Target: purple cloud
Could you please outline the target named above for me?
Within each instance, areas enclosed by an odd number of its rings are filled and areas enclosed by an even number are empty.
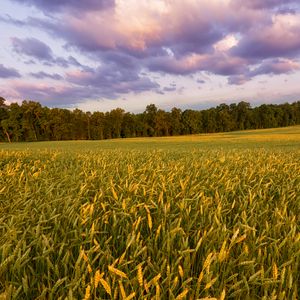
[[[140,93],[146,91],[156,90],[160,87],[158,83],[145,76],[141,76],[138,69],[134,69],[120,68],[120,66],[116,64],[107,64],[99,67],[94,70],[81,70],[68,72],[66,75],[66,80],[69,82],[78,86],[99,89],[99,94],[103,97],[112,98],[116,98],[118,95],[132,92],[135,93]]]
[[[281,36],[277,33],[268,35],[267,33],[259,32],[253,33],[247,37],[243,37],[239,44],[232,50],[232,55],[238,56],[251,59],[263,59],[273,57],[280,57],[285,56],[287,57],[296,55],[300,53],[300,39],[297,39],[298,33],[290,33],[290,38],[283,33]]]
[[[263,27],[259,26],[255,26],[243,35],[239,42],[231,51],[231,55],[233,55],[253,59],[262,59],[274,57],[288,57],[295,56],[300,54],[300,41],[299,34],[300,28],[299,15],[281,14],[273,17],[272,23],[268,26]]]
[[[177,59],[174,57],[161,57],[148,60],[148,66],[149,70],[164,73],[168,73],[178,75],[185,75],[199,72],[200,71],[205,71],[216,74],[226,76],[244,73],[248,72],[247,61],[243,59],[236,57],[232,57],[225,54],[215,53],[210,55],[189,55],[181,59]]]
[[[228,77],[228,83],[231,85],[241,85],[247,82],[248,81],[252,79],[248,76],[250,75],[243,74],[239,74],[241,75],[233,75]]]
[[[51,48],[47,45],[39,40],[35,38],[31,38],[21,39],[15,37],[11,39],[14,51],[19,54],[28,56],[33,57],[39,60],[50,61],[54,60],[53,59],[53,54]]]
[[[167,73],[177,75],[184,75],[194,73],[198,71],[199,70],[199,66],[197,61],[195,59],[195,62],[188,65],[184,59],[178,60],[173,57],[165,56],[164,57],[160,57],[148,59],[146,62],[146,66],[150,71],[155,72]]]
[[[229,76],[228,81],[229,84],[236,85],[241,85],[245,83],[255,77],[261,75],[267,75],[271,74],[273,75],[286,74],[290,73],[294,71],[300,70],[300,63],[297,62],[292,60],[286,59],[282,59],[284,58],[279,59],[275,58],[277,59],[272,59],[264,61],[257,67],[251,71],[249,70],[246,72],[237,75],[233,75]]]
[[[42,71],[34,73],[33,73],[34,72],[30,73],[29,74],[29,75],[35,78],[39,79],[43,79],[47,78],[56,80],[60,80],[64,78],[60,75],[56,73],[54,74],[47,73]]]
[[[212,73],[220,75],[227,76],[242,74],[243,74],[249,71],[248,70],[247,61],[239,58],[238,57],[234,57],[223,54],[218,54],[212,56],[208,59],[204,61],[202,66],[203,70],[208,71]]]
[[[255,76],[263,74],[273,74],[275,75],[280,74],[284,74],[292,72],[300,69],[300,63],[298,62],[287,59],[271,59],[273,60],[269,60],[265,61],[257,68],[250,73],[253,76]]]
[[[177,87],[175,86],[167,86],[169,87],[165,87],[163,88],[163,92],[173,92],[177,90]]]
[[[236,5],[239,7],[243,6],[251,9],[271,9],[282,6],[287,5],[294,4],[298,4],[298,0],[253,0],[233,0],[234,5]]]
[[[175,28],[175,32],[171,35],[166,31],[163,36],[161,45],[170,49],[175,56],[179,58],[191,53],[209,53],[213,52],[212,45],[217,42],[225,36],[226,26],[222,27],[217,24],[212,24],[216,21],[206,19],[206,20],[194,18],[190,20],[183,18]]]
[[[28,20],[24,21],[16,19],[7,14],[5,15],[0,15],[0,22],[1,22],[14,25],[18,27],[28,26],[29,25]]]
[[[49,46],[43,42],[35,38],[28,38],[22,39],[14,37],[15,38],[11,38],[13,49],[15,52],[22,56],[28,56],[37,60],[41,62],[47,66],[53,66],[57,65],[67,69],[69,66],[73,66],[80,67],[84,69],[89,68],[79,63],[77,59],[72,56],[70,56],[66,59],[62,57],[56,57]],[[35,64],[35,61],[31,59],[25,63],[31,63]]]
[[[282,14],[282,15],[286,14],[290,14],[294,15],[298,12],[297,11],[295,8],[283,7],[281,9],[280,7],[277,11],[277,14]]]
[[[11,90],[13,90],[14,98],[26,99],[30,99],[34,101],[39,101],[41,104],[51,106],[67,106],[76,103],[82,102],[87,99],[92,98],[99,99],[98,90],[87,87],[83,90],[81,87],[65,84],[55,84],[55,85],[35,83],[31,83],[20,81],[18,81],[13,83]]]
[[[12,68],[7,68],[2,64],[0,64],[0,78],[18,78],[22,76],[20,74],[16,69]]]
[[[137,94],[146,91],[158,91],[160,86],[156,83],[145,77],[137,77],[137,80],[125,80],[113,82],[113,78],[109,79],[109,78],[102,79],[100,74],[98,74],[99,78],[98,86],[93,76],[89,77],[89,72],[81,71],[77,74],[73,73],[68,75],[69,82],[64,82],[53,85],[46,83],[32,83],[21,81],[14,81],[8,86],[8,90],[11,90],[14,98],[29,99],[36,100],[44,105],[55,106],[59,106],[63,103],[64,106],[82,102],[88,99],[100,100],[105,98],[110,99],[116,99],[122,94],[133,93]]]
[[[86,0],[82,1],[74,0],[53,0],[49,1],[41,0],[15,0],[13,1],[17,2],[31,6],[34,6],[38,8],[46,13],[51,12],[59,12],[66,9],[74,11],[79,10],[79,11],[86,10],[100,10],[115,6],[115,1],[113,0]]]
[[[201,79],[197,79],[196,82],[200,84],[204,84],[207,82],[205,80]]]

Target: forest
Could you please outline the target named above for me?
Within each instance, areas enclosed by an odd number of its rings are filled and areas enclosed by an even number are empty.
[[[265,104],[255,107],[251,107],[250,103],[243,101],[229,105],[224,103],[212,108],[201,110],[194,110],[190,109],[182,110],[175,107],[168,111],[157,108],[154,104],[148,105],[144,112],[135,114],[126,112],[122,108],[117,108],[105,113],[97,111],[92,113],[76,109],[72,111],[68,109],[46,107],[37,102],[24,100],[21,105],[17,103],[6,104],[6,100],[0,96],[0,141],[5,142],[40,141],[79,140],[97,140],[117,138],[142,137],[186,135],[190,134],[224,132],[239,130],[283,127],[300,124],[300,101],[292,103],[276,104]]]

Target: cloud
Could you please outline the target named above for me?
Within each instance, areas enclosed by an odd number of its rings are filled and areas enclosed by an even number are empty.
[[[132,69],[122,68],[117,64],[111,63],[109,64],[100,66],[93,70],[77,70],[71,71],[66,73],[66,80],[71,83],[83,87],[81,88],[88,87],[99,89],[99,93],[102,97],[113,98],[119,97],[118,95],[132,92],[133,93],[139,93],[147,91],[156,90],[160,88],[159,84],[152,80],[146,76],[140,75],[139,69]]]
[[[89,68],[79,63],[77,59],[70,55],[68,58],[59,57],[54,55],[51,49],[48,45],[41,41],[35,38],[26,38],[22,39],[14,37],[11,39],[13,50],[17,53],[22,56],[27,56],[41,62],[47,66],[60,66],[64,68],[68,68],[70,66],[74,66],[81,67],[84,69]],[[35,63],[35,61],[31,59],[25,63]]]
[[[31,95],[47,101],[49,96],[68,98],[68,91],[75,101],[85,98],[105,98],[114,99],[126,94],[152,91],[161,93],[175,90],[175,86],[160,88],[159,79],[153,79],[157,74],[183,77],[202,72],[227,78],[229,84],[242,85],[256,76],[286,74],[299,70],[298,59],[300,55],[300,10],[298,0],[212,0],[208,1],[190,0],[122,0],[110,1],[88,0],[84,1],[68,0],[43,1],[39,0],[13,0],[19,3],[36,7],[45,13],[42,17],[29,17],[24,20],[17,20],[9,16],[0,17],[0,21],[26,29],[30,27],[48,33],[54,40],[58,39],[64,46],[66,52],[78,53],[93,65],[93,68],[81,64],[75,55],[62,57],[53,52],[50,46],[35,37],[27,38],[12,38],[13,50],[35,64],[46,68],[43,72],[30,73],[31,76],[39,80],[47,79],[62,80],[63,87],[58,88],[47,85],[36,86],[37,92]],[[69,68],[64,75],[51,72],[48,67],[55,66]],[[18,91],[29,93],[26,85],[18,84]]]
[[[7,15],[2,21],[20,26],[29,26],[47,31],[52,35],[64,39],[69,47],[73,47],[83,51],[94,52],[113,50],[139,57],[144,57],[150,55],[157,55],[163,53],[163,48],[169,48],[178,56],[193,52],[201,53],[211,50],[212,45],[225,35],[227,28],[222,24],[223,18],[218,10],[226,8],[222,2],[212,5],[205,1],[201,6],[194,0],[187,0],[187,3],[177,0],[172,1],[156,0],[151,2],[144,0],[130,0],[124,1],[120,0],[115,3],[114,9],[96,11],[92,10],[80,10],[80,16],[70,9],[64,10],[63,14],[49,18],[38,18],[30,17],[23,21],[17,20]],[[21,1],[26,3],[41,2],[47,4],[43,1]]]
[[[263,62],[258,68],[254,69],[251,73],[252,76],[255,76],[263,74],[271,74],[275,75],[280,74],[286,74],[295,71],[300,70],[300,63],[289,59],[271,59],[273,60],[268,60]]]
[[[297,4],[298,2],[298,0],[252,0],[233,0],[232,3],[238,7],[245,7],[253,9],[274,9],[274,8],[283,6],[291,4]]]
[[[261,75],[274,75],[287,74],[295,71],[300,70],[300,64],[299,62],[288,59],[284,59],[284,58],[279,59],[275,58],[277,59],[269,59],[264,61],[257,67],[252,70],[248,70],[248,71],[241,74],[229,76],[228,81],[229,84],[236,85],[241,85],[245,83],[255,77]]]
[[[16,19],[7,14],[2,14],[4,15],[0,15],[0,22],[1,22],[17,26],[18,27],[22,27],[28,25],[29,25],[29,24],[28,20],[25,21]]]
[[[236,57],[232,57],[224,53],[215,53],[207,55],[191,54],[177,60],[175,57],[163,57],[155,58],[148,62],[148,68],[152,71],[157,71],[163,73],[168,73],[178,75],[185,75],[195,73],[202,71],[210,72],[211,73],[226,76],[247,72],[248,69],[246,60]]]
[[[137,80],[127,80],[112,82],[108,79],[99,79],[103,81],[97,82],[94,78],[89,76],[88,72],[81,71],[77,74],[73,73],[69,75],[69,82],[65,82],[52,84],[48,83],[35,83],[16,80],[7,83],[6,88],[6,93],[10,92],[14,95],[13,99],[29,99],[38,101],[45,105],[53,106],[62,104],[66,106],[77,103],[83,102],[88,99],[100,100],[101,99],[117,99],[121,94],[135,93],[137,94],[145,91],[154,90],[152,89],[159,90],[159,85],[156,83],[145,77],[138,77]]]
[[[0,78],[14,78],[12,77],[18,78],[16,77],[21,77],[20,73],[15,69],[13,68],[8,68],[3,65],[4,64],[0,64]]]
[[[205,80],[201,79],[197,79],[196,82],[200,84],[204,84],[207,82]]]
[[[233,75],[228,77],[228,83],[231,85],[242,85],[248,81],[251,80],[251,76],[250,78],[249,75],[243,74],[239,74],[241,75]]]
[[[234,55],[246,58],[263,59],[273,57],[286,57],[298,55],[300,54],[300,41],[299,37],[300,25],[300,14],[293,15],[289,14],[279,15],[273,16],[271,26],[262,27],[258,26],[251,28],[247,34],[244,34],[238,44],[231,50],[231,54]]]
[[[16,53],[23,55],[25,55],[36,58],[36,59],[44,61],[52,61],[53,59],[53,54],[51,48],[47,45],[39,40],[35,38],[30,38],[22,39],[14,37],[15,38],[11,38],[13,49]]]
[[[86,10],[100,10],[108,8],[114,6],[115,2],[114,0],[86,0],[82,1],[74,0],[53,0],[49,1],[41,0],[12,0],[14,1],[23,4],[36,7],[46,13],[51,12],[60,12],[63,10],[70,10],[74,11],[81,10],[79,11]]]
[[[164,92],[173,92],[177,90],[177,87],[175,86],[169,86],[165,87],[161,90]]]
[[[87,87],[83,89],[79,87],[68,84],[58,84],[52,85],[48,83],[33,83],[22,81],[13,81],[8,84],[6,88],[6,92],[11,94],[13,99],[29,99],[35,101],[39,101],[41,104],[49,106],[67,106],[75,103],[79,103],[85,100],[93,97],[98,98],[93,89]]]
[[[38,79],[43,79],[47,78],[56,80],[60,80],[64,78],[60,75],[56,73],[54,74],[47,73],[42,71],[38,72],[34,73],[34,72],[28,74],[31,76]]]

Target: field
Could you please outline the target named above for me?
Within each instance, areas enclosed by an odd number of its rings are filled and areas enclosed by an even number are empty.
[[[0,299],[223,299],[299,299],[300,289],[300,126],[286,128],[181,137],[176,137],[98,141],[49,142],[10,144],[0,144]]]

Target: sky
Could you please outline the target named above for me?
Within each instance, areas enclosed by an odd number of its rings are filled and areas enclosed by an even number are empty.
[[[215,106],[219,104],[246,101],[254,106],[264,103],[282,103],[300,100],[300,0],[77,0],[0,0],[0,94],[8,103],[32,100],[50,107],[78,108],[87,111],[107,111],[119,107],[131,112],[142,112],[150,102],[163,109],[168,110],[175,106],[184,109],[201,109]]]

